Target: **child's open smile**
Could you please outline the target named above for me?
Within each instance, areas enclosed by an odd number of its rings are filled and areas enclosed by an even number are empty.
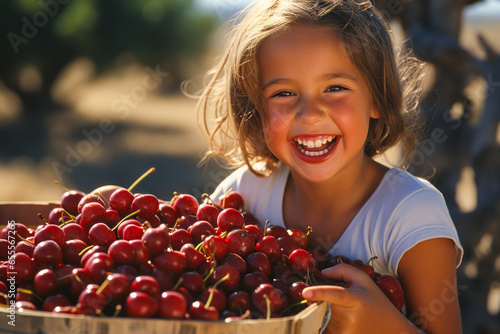
[[[262,90],[262,104],[269,122],[265,132],[266,144],[280,161],[291,167],[293,174],[314,182],[319,182],[329,180],[352,164],[362,162],[370,118],[378,118],[378,114],[371,101],[371,93],[364,79],[350,59],[340,38],[331,29],[310,25],[298,25],[287,31],[264,42],[259,51],[259,78]]]

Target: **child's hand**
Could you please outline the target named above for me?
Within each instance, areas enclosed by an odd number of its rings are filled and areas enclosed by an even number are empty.
[[[402,313],[397,310],[369,276],[364,272],[359,269],[347,264],[339,264],[335,266],[322,271],[323,275],[331,279],[344,281],[349,284],[347,288],[338,286],[314,286],[304,289],[303,294],[304,298],[310,301],[325,301],[331,303],[331,318],[325,333],[390,333],[396,330],[406,330],[406,333],[412,333],[416,328],[412,326]]]

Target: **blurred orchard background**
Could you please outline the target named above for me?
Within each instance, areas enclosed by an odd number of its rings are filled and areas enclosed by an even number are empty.
[[[195,111],[196,101],[182,94],[181,87],[184,82],[189,93],[196,93],[202,86],[204,73],[216,62],[219,52],[223,48],[233,15],[248,4],[248,0],[134,0],[130,1],[66,0],[6,0],[0,2],[1,41],[0,46],[0,202],[58,200],[64,191],[53,182],[57,180],[67,187],[89,192],[102,185],[113,184],[127,187],[140,175],[151,167],[157,168],[136,190],[151,193],[163,199],[169,199],[174,191],[190,193],[200,198],[203,193],[209,193],[230,173],[213,162],[199,166],[199,161],[207,146],[197,127]],[[455,197],[459,210],[452,212],[466,250],[464,262],[459,270],[459,287],[465,333],[500,333],[500,251],[495,237],[500,235],[499,211],[495,207],[477,212],[478,192],[473,167],[461,167]],[[483,0],[466,6],[461,17],[460,45],[473,55],[484,58],[484,49],[478,43],[477,34],[481,32],[493,49],[500,53],[500,0]],[[500,78],[492,71],[471,81],[467,88],[475,107],[473,120],[479,120],[486,97],[499,96]],[[386,14],[397,14],[398,9],[409,1],[375,1]],[[389,17],[398,41],[405,41],[406,36],[396,15]],[[436,301],[429,311],[438,314],[443,301]],[[496,114],[500,114],[500,105],[496,105]]]

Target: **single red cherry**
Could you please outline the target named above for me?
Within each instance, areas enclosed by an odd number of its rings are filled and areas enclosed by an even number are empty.
[[[228,253],[229,249],[229,245],[225,239],[215,235],[211,235],[204,239],[202,246],[204,251],[206,255],[212,257],[216,260],[218,260]]]
[[[185,244],[189,244],[192,243],[192,238],[188,231],[184,229],[177,229],[169,233],[170,243],[170,244],[173,250],[180,250]]]
[[[247,292],[243,291],[239,290],[241,291],[236,291],[230,294],[227,299],[227,309],[235,313],[240,315],[244,313],[251,308],[251,301],[250,296]]]
[[[84,230],[84,229],[81,225],[74,223],[68,223],[62,227],[62,229],[65,235],[65,241],[71,240],[78,239],[82,241],[87,244],[91,243],[90,242],[88,238],[88,232]]]
[[[196,216],[198,208],[198,203],[197,199],[193,196],[189,194],[182,194],[178,195],[174,195],[174,198],[171,203],[172,207],[182,216],[183,215],[192,215]]]
[[[308,251],[300,248],[295,250],[290,254],[289,258],[289,262],[291,267],[296,273],[301,274],[306,274],[311,272],[316,269],[316,261]]]
[[[219,210],[215,205],[207,203],[204,203],[199,206],[196,214],[197,220],[198,221],[205,221],[209,222],[215,229],[217,226],[217,218],[219,214]]]
[[[218,261],[219,266],[220,265],[229,265],[234,267],[237,268],[240,273],[240,277],[243,277],[247,272],[247,266],[245,260],[239,255],[235,253],[228,253]]]
[[[157,214],[161,222],[162,223],[170,227],[173,227],[180,216],[179,212],[170,205],[166,203],[160,203],[159,206],[158,212]]]
[[[89,239],[92,244],[107,247],[113,243],[116,239],[116,235],[114,231],[109,228],[105,223],[97,223],[91,227],[89,231],[89,236],[88,234]]]
[[[223,311],[226,307],[227,303],[226,301],[226,297],[225,293],[218,289],[212,288],[207,288],[209,289],[204,290],[200,296],[199,300],[206,305],[209,300],[210,300],[210,306],[212,306],[216,308],[219,312],[219,313]]]
[[[112,259],[115,265],[127,264],[131,265],[136,262],[136,255],[134,247],[130,243],[129,241],[125,240],[115,240],[109,247],[107,253]]]
[[[235,191],[232,191],[226,195],[220,200],[220,204],[223,209],[229,208],[233,208],[239,211],[242,211],[244,207],[244,201],[242,196],[239,192]]]
[[[124,188],[121,188],[116,190],[110,195],[109,202],[111,208],[115,210],[121,215],[128,215],[131,211],[131,206],[134,199],[134,195],[128,190]]]
[[[186,255],[187,269],[190,270],[194,270],[204,262],[206,258],[204,254],[196,249],[194,245],[187,243],[188,244],[184,244],[181,248],[180,251]]]
[[[83,208],[86,204],[95,202],[100,204],[103,208],[106,208],[106,205],[104,201],[100,195],[91,193],[84,196],[80,201],[78,205],[78,213],[82,213]]]
[[[242,228],[251,234],[253,236],[255,244],[256,244],[263,239],[264,235],[264,232],[256,225],[250,225],[245,222],[245,226]]]
[[[280,292],[274,287],[268,283],[263,283],[254,291],[251,298],[253,304],[261,313],[266,314],[268,311],[272,313],[280,311],[284,306],[284,298]],[[270,310],[267,310],[269,306]]]
[[[374,277],[374,273],[375,273],[373,268],[371,265],[367,264],[362,261],[358,259],[353,261],[349,264],[363,271],[367,274],[372,278]]]
[[[264,253],[259,252],[256,252],[249,254],[246,259],[247,265],[247,271],[250,272],[257,272],[255,271],[261,272],[265,275],[269,277],[271,273],[271,263],[269,259]]]
[[[43,241],[48,240],[54,240],[61,248],[64,244],[65,240],[65,234],[61,227],[57,225],[47,224],[40,228],[36,231],[34,237],[34,241],[35,245],[36,245]]]
[[[159,307],[158,312],[159,316],[163,318],[174,319],[180,319],[184,318],[187,311],[187,303],[185,297],[181,293],[174,291],[164,291],[161,295]]]
[[[90,203],[86,204],[82,207],[80,225],[88,232],[94,224],[98,223],[104,223],[106,220],[106,208],[99,203],[95,202]]]
[[[158,227],[154,228],[150,228],[145,231],[141,239],[149,253],[152,256],[156,255],[162,252],[168,248],[170,243],[169,240],[169,232],[167,226],[163,224]]]
[[[53,240],[45,240],[36,245],[33,252],[33,258],[36,264],[42,267],[47,267],[47,266],[55,268],[62,263],[63,256],[62,251],[58,244]]]
[[[278,239],[278,238],[286,236],[288,236],[288,232],[287,231],[284,227],[276,225],[270,225],[266,228],[265,233],[265,235],[271,235]]]
[[[219,319],[219,312],[216,307],[212,306],[210,306],[206,307],[204,303],[200,301],[195,301],[190,305],[189,310],[190,317],[193,319],[206,320],[210,320],[214,321]]]
[[[267,235],[260,240],[255,246],[255,251],[261,252],[265,254],[269,259],[271,263],[277,263],[281,258],[281,248],[278,241],[275,237],[271,235]]]
[[[158,300],[143,292],[138,291],[130,293],[126,300],[126,312],[129,317],[148,318],[153,317],[157,313],[159,306]]]
[[[230,230],[236,228],[243,228],[244,224],[244,218],[242,214],[237,210],[233,208],[227,208],[220,212],[217,221],[217,225],[221,232]]]
[[[193,295],[197,295],[203,291],[204,287],[203,277],[197,272],[193,271],[186,271],[181,274],[180,278],[181,282],[181,286],[185,288]]]
[[[214,227],[207,221],[197,221],[196,223],[190,226],[187,230],[190,235],[192,240],[194,244],[197,244],[201,242],[206,237],[210,235],[214,235],[215,233]]]
[[[79,213],[78,210],[78,205],[81,200],[86,194],[80,191],[76,190],[69,190],[65,192],[64,192],[62,196],[61,197],[61,207],[65,210],[70,214],[75,216]]]
[[[397,309],[401,311],[404,305],[405,300],[404,296],[404,292],[402,286],[397,278],[390,275],[382,275],[376,279],[375,282],[380,289],[388,298]]]
[[[235,253],[239,255],[244,258],[253,252],[255,248],[255,242],[253,237],[250,233],[243,229],[237,228],[239,229],[234,229],[229,232],[226,237],[226,241],[229,247],[229,252]]]
[[[131,206],[133,211],[140,210],[137,217],[148,220],[153,217],[157,214],[159,207],[159,202],[157,198],[153,195],[149,194],[145,194],[135,197]]]
[[[185,271],[187,266],[187,262],[185,254],[179,251],[166,251],[168,252],[163,252],[154,257],[153,261],[154,267],[164,271],[169,271],[173,273],[178,275]]]
[[[148,275],[141,275],[136,277],[132,282],[130,289],[131,292],[138,291],[146,293],[153,297],[158,297],[160,294],[160,285],[157,280],[153,277]]]

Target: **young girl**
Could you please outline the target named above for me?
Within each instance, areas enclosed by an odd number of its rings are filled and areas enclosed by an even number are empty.
[[[247,209],[263,222],[305,230],[311,225],[310,245],[335,255],[366,261],[375,255],[374,268],[378,273],[394,275],[400,279],[406,295],[405,313],[397,311],[365,272],[345,263],[323,270],[325,276],[350,283],[350,287],[318,286],[306,288],[302,296],[311,301],[327,301],[331,307],[331,316],[326,329],[329,333],[462,333],[455,271],[462,259],[462,248],[442,196],[431,184],[397,167],[388,168],[372,159],[401,141],[408,160],[414,139],[408,129],[404,116],[409,114],[416,105],[409,103],[419,97],[403,85],[411,82],[398,67],[387,25],[368,1],[275,0],[256,3],[236,26],[230,43],[197,105],[202,116],[202,126],[208,133],[211,155],[226,158],[231,164],[241,166],[219,185],[212,198],[217,198],[231,188],[243,194]]]

